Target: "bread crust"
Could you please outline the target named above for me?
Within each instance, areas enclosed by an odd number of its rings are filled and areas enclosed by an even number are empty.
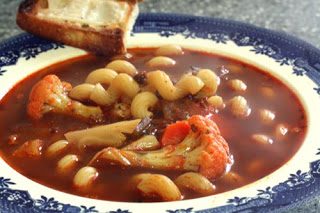
[[[60,21],[54,21],[52,20],[39,18],[36,14],[38,7],[45,1],[39,0],[25,0],[20,5],[17,15],[17,23],[22,29],[35,35],[49,39],[69,45],[87,50],[98,54],[102,54],[107,56],[111,56],[124,53],[126,51],[125,44],[125,31],[119,26],[115,26],[111,28],[102,28],[96,29],[87,25],[83,25]],[[136,4],[136,1],[128,0],[128,2],[132,5],[130,13],[132,12],[134,4]]]

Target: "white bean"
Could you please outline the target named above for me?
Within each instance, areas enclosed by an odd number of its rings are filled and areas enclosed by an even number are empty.
[[[138,72],[134,65],[131,63],[127,61],[123,60],[115,60],[107,64],[106,68],[111,69],[117,72],[118,73],[125,73],[131,76],[133,76],[137,74]]]
[[[189,189],[195,192],[199,193],[203,195],[209,195],[214,193],[216,188],[207,178],[198,173],[190,172],[188,172],[176,178],[174,182],[178,187],[178,188],[182,189],[184,188]]]
[[[216,109],[223,109],[225,106],[223,99],[221,96],[219,96],[215,95],[217,96],[212,96],[207,100],[209,104],[215,108]]]
[[[85,190],[89,189],[92,185],[94,181],[95,181],[99,174],[97,170],[93,167],[92,167],[86,166],[88,167],[84,167],[79,170],[74,177],[73,182],[74,186],[81,190]]]
[[[175,65],[176,63],[176,61],[168,57],[162,56],[159,56],[155,57],[149,60],[146,65],[151,68],[167,67],[171,67]]]
[[[75,168],[79,160],[78,156],[77,155],[69,154],[60,159],[57,164],[57,169],[58,173],[63,174],[67,174]]]
[[[244,97],[240,96],[235,96],[237,97],[233,97],[228,103],[228,106],[230,110],[233,115],[239,118],[244,118],[249,116],[251,112],[251,110],[249,106],[248,105],[247,101]]]
[[[243,67],[240,65],[234,64],[231,64],[223,66],[225,67],[225,70],[226,68],[229,72],[234,73],[239,73],[243,72]]]
[[[247,87],[247,86],[242,80],[236,79],[231,79],[233,80],[229,80],[227,84],[228,84],[229,87],[233,90],[237,92],[242,92],[246,91]]]
[[[262,87],[260,90],[262,95],[267,98],[270,99],[274,98],[275,94],[274,90],[272,88],[268,87]]]
[[[261,120],[263,124],[270,124],[274,121],[275,117],[275,113],[269,110],[265,109],[263,109],[259,110],[260,121]]]
[[[264,145],[268,144],[272,144],[273,143],[273,139],[272,139],[269,137],[265,135],[261,134],[255,134],[251,136],[252,140],[254,140],[256,143]]]
[[[69,142],[65,140],[60,140],[52,144],[47,148],[46,152],[46,156],[50,158],[58,155],[64,151],[68,146]]]
[[[233,172],[229,171],[231,172],[229,172],[222,177],[222,181],[226,183],[226,184],[230,184],[235,185],[235,184],[240,185],[244,183],[245,182],[244,178],[237,173]]]
[[[181,46],[174,44],[168,44],[170,45],[165,45],[158,48],[155,52],[156,55],[159,56],[164,56],[179,55],[183,55],[184,53],[182,48],[181,47]]]

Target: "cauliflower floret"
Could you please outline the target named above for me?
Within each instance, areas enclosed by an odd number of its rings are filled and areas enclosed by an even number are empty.
[[[72,88],[71,84],[66,82],[62,82],[56,75],[47,75],[34,86],[31,91],[29,98],[29,102],[27,108],[28,115],[32,118],[37,120],[42,118],[45,113],[52,112],[57,113],[64,114],[76,117],[86,120],[91,120],[98,121],[103,120],[104,116],[102,111],[100,107],[90,106],[83,105],[82,103],[72,100],[68,97],[68,93]]]
[[[187,120],[187,121],[190,126],[190,131],[184,140],[178,144],[165,146],[161,149],[156,151],[140,152],[121,150],[111,147],[106,148],[99,152],[92,160],[89,164],[94,164],[99,161],[109,164],[113,164],[131,167],[140,167],[156,169],[169,170],[194,171],[200,173],[209,179],[216,179],[225,173],[228,165],[232,163],[232,159],[230,154],[228,145],[221,135],[216,123],[209,119],[198,115],[196,115]]]

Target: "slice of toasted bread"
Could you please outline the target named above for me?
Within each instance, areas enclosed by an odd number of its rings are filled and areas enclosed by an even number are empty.
[[[23,29],[33,34],[69,45],[77,47],[108,56],[124,53],[125,49],[126,37],[129,35],[138,14],[138,0],[24,0],[20,5],[17,16],[17,24]]]

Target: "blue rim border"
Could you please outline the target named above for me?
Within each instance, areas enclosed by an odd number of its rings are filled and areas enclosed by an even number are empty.
[[[308,43],[285,33],[273,31],[236,21],[214,18],[172,14],[158,13],[156,14],[140,14],[135,25],[133,37],[135,33],[148,32],[157,33],[161,36],[165,37],[169,37],[180,34],[189,39],[197,38],[210,39],[217,43],[224,43],[230,40],[235,42],[239,46],[253,46],[252,51],[258,54],[266,55],[274,59],[282,65],[293,65],[293,74],[300,76],[306,75],[319,86],[313,89],[320,95],[320,54],[320,50]],[[244,211],[249,212],[262,212],[289,209],[320,194],[320,159],[310,163],[310,170],[306,172],[299,170],[294,174],[291,174],[287,181],[280,183],[275,186],[260,190],[256,197],[249,198],[245,197],[241,198],[237,197],[229,200],[227,205],[215,208],[203,210],[198,212],[240,212]],[[28,34],[22,34],[5,41],[0,42],[0,76],[6,72],[4,67],[14,65],[18,59],[23,58],[27,60],[34,58],[39,54],[49,50],[63,48],[63,45],[32,36]],[[84,206],[78,207],[60,203],[52,198],[48,198],[43,196],[38,200],[33,200],[27,192],[13,189],[10,188],[14,183],[8,179],[0,177],[0,203],[0,207],[8,206],[8,200],[1,195],[19,195],[22,200],[27,201],[30,206],[30,200],[34,201],[33,206],[31,205],[28,210],[22,205],[15,203],[11,203],[10,206],[19,212],[63,212],[87,212],[97,212],[94,207],[88,208]],[[167,212],[192,212],[192,208],[187,209],[173,210],[167,210]],[[118,209],[114,212],[122,213],[131,211]],[[297,199],[297,195],[303,197],[303,199]],[[288,195],[289,192],[295,194],[291,196]],[[286,199],[280,199],[284,194]],[[305,192],[306,186],[309,191]],[[283,202],[276,202],[280,200]]]

